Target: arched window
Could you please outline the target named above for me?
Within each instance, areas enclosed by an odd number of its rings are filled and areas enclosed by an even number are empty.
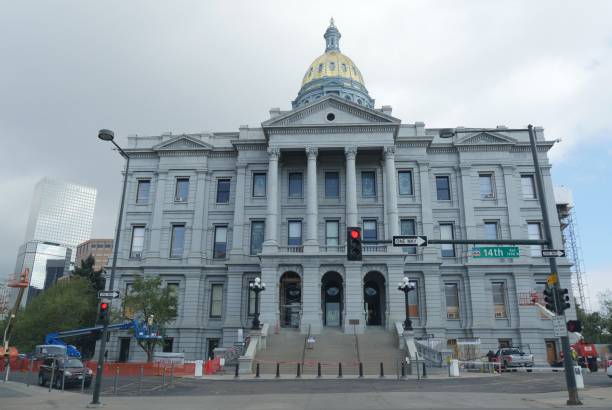
[[[347,71],[347,67],[345,63],[343,63],[342,66],[342,71],[345,72]]]
[[[329,67],[330,65],[330,70],[334,71],[335,69],[335,64],[334,62],[330,62]]]
[[[318,68],[318,72],[322,72],[323,68],[323,64],[319,64]]]
[[[360,99],[357,100],[358,104],[363,105],[363,101]]]

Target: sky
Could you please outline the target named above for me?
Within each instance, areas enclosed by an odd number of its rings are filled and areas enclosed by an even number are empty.
[[[288,108],[297,94],[306,68],[324,49],[323,34],[332,15],[342,35],[339,48],[356,62],[378,107],[391,104],[394,116],[406,123],[421,121],[430,127],[544,126],[547,139],[562,139],[550,152],[554,183],[573,189],[592,306],[596,307],[597,293],[612,286],[609,248],[612,223],[607,213],[612,200],[612,35],[611,1],[341,1],[199,1],[108,0],[103,2],[0,0],[0,249],[0,276],[13,272],[18,246],[23,242],[33,187],[40,178],[49,176],[98,188],[93,237],[112,237],[119,203],[122,159],[96,136],[100,128],[114,129],[119,143],[125,145],[127,134],[156,135],[167,132],[237,131],[240,125],[257,126],[267,118],[270,107]]]

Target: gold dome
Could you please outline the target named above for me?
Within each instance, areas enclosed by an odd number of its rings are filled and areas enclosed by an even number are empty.
[[[350,58],[338,51],[332,50],[326,52],[314,60],[305,73],[302,83],[302,87],[313,81],[324,78],[343,78],[355,81],[365,87],[362,75],[356,66]]]

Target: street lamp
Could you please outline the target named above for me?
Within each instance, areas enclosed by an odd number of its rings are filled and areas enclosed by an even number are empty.
[[[500,128],[492,129],[456,129],[448,128],[440,129],[439,134],[440,138],[451,138],[459,133],[492,132],[528,132],[533,163],[535,171],[535,179],[542,216],[546,245],[549,249],[553,249],[552,234],[546,200],[544,185],[538,158],[535,133],[531,124],[527,128],[515,129]],[[566,380],[569,398],[566,403],[569,405],[580,405],[582,404],[578,397],[577,387],[574,372],[568,335],[560,337],[564,356],[564,364]],[[551,272],[551,276],[554,280],[553,285],[553,294],[558,293],[554,290],[561,288],[558,279],[558,267],[555,257],[549,257],[549,264]],[[562,302],[555,299],[554,304],[556,309],[557,304]]]
[[[401,282],[399,282],[398,286],[398,290],[404,292],[405,298],[405,308],[406,316],[405,320],[403,324],[404,331],[409,331],[413,330],[411,321],[409,318],[409,310],[408,293],[416,288],[414,283],[410,282],[408,278],[404,277]]]
[[[122,219],[123,214],[126,191],[130,159],[129,155],[114,141],[114,131],[103,129],[98,132],[98,138],[103,141],[110,142],[116,147],[119,152],[126,160],[126,166],[124,176],[120,206],[114,243],[113,258],[108,286],[107,290],[113,290],[114,286],[114,280],[117,262]],[[100,346],[99,356],[92,400],[91,407],[97,407],[101,405],[99,399],[104,368],[106,344],[108,335],[109,315],[106,315],[103,324]]]
[[[255,292],[255,313],[254,318],[252,322],[252,329],[256,330],[260,330],[259,311],[259,293],[265,290],[266,284],[260,281],[262,280],[258,277],[256,277],[253,282],[250,283],[249,286],[252,291]]]

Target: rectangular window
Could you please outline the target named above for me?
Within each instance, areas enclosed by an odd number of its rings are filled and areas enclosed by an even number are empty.
[[[479,174],[480,197],[482,199],[491,199],[495,197],[494,193],[493,184],[493,174]]]
[[[303,173],[289,173],[289,193],[288,191],[289,198],[303,198]]]
[[[229,179],[221,179],[217,180],[217,195],[216,202],[219,203],[229,203],[230,197],[230,184],[231,180]]]
[[[223,284],[213,284],[211,287],[211,296],[209,317],[214,318],[220,318],[222,314],[223,290]]]
[[[447,319],[459,319],[459,308],[458,285],[455,283],[445,283],[445,295],[447,315]]]
[[[413,188],[412,171],[399,171],[398,175],[399,195],[413,195]]]
[[[437,196],[437,200],[450,200],[450,185],[448,176],[436,176],[436,184]]]
[[[507,318],[506,305],[506,291],[504,282],[492,282],[492,289],[494,309],[494,318]]]
[[[408,313],[409,317],[419,317],[418,288],[418,282],[410,280],[410,283],[414,285],[414,290],[408,292]]]
[[[414,219],[400,219],[400,225],[401,235],[416,235],[416,225]],[[403,249],[404,253],[411,254],[416,254],[416,246],[404,246]]]
[[[150,180],[138,180],[137,192],[136,201],[137,204],[146,204],[149,202],[150,186]]]
[[[177,178],[176,180],[175,199],[176,202],[186,202],[188,198],[189,190],[189,178]]]
[[[173,338],[164,338],[163,341],[162,351],[165,353],[169,353],[173,352]]]
[[[253,173],[253,182],[252,197],[265,197],[266,195],[267,173]]]
[[[521,186],[523,199],[536,199],[536,193],[534,175],[529,174],[527,175],[521,175]]]
[[[440,239],[445,239],[450,240],[454,239],[454,228],[452,223],[440,223]],[[454,244],[441,244],[441,257],[454,257],[455,253]]]
[[[362,197],[376,197],[376,175],[374,171],[364,171],[361,173],[362,181]]]
[[[326,245],[333,246],[339,245],[339,221],[326,221],[326,237],[325,241]]]
[[[288,246],[302,246],[302,221],[288,221]]]
[[[214,243],[213,259],[226,259],[227,241],[227,226],[215,226]]]
[[[255,314],[255,308],[256,298],[255,291],[252,290],[250,286],[250,285],[255,282],[253,280],[249,281],[248,294],[248,310],[247,315],[251,316]]]
[[[325,172],[325,198],[338,198],[340,193],[340,189],[339,174],[338,172]]]
[[[171,245],[170,258],[182,258],[184,251],[185,229],[185,225],[173,225],[171,235]]]
[[[370,240],[377,240],[377,221],[375,220],[364,220],[363,223],[363,240],[367,241]]]
[[[265,227],[265,221],[251,221],[251,231],[250,254],[252,255],[256,255],[262,252],[262,245],[264,241]]]
[[[528,239],[542,239],[541,230],[541,224],[537,222],[531,223],[531,221],[528,225]],[[542,249],[541,245],[530,245],[530,256],[535,257],[541,256],[541,249]]]
[[[487,221],[484,223],[485,239],[490,240],[494,240],[499,239],[498,227],[498,223],[494,221]]]
[[[142,257],[142,253],[144,248],[144,244],[145,226],[133,226],[132,231],[132,238],[130,252],[130,258],[136,259],[140,259]]]

